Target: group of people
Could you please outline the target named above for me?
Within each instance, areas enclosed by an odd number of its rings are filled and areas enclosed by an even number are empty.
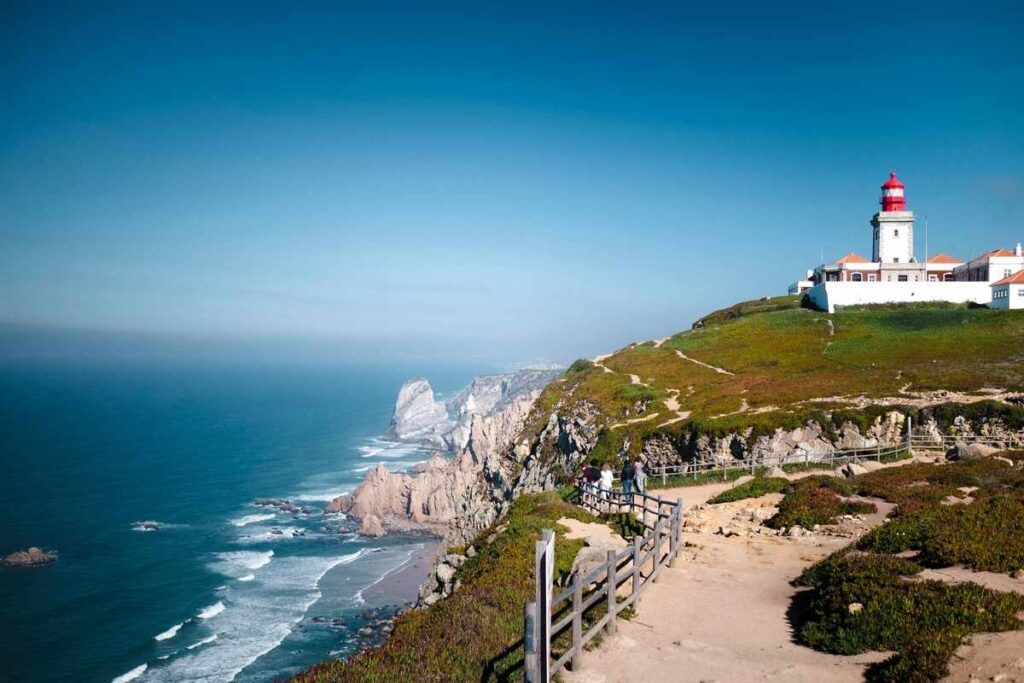
[[[582,479],[595,493],[600,492],[602,498],[608,500],[613,485],[614,475],[611,465],[606,462],[599,470],[597,460],[592,460],[583,470]],[[643,462],[638,459],[632,462],[627,461],[620,473],[622,493],[631,496],[634,492],[645,493],[647,489],[646,483],[647,477]]]

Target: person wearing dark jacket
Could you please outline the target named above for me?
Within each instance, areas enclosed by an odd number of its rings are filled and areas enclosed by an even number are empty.
[[[634,466],[631,462],[627,462],[625,466],[623,467],[620,478],[622,483],[622,489],[623,493],[630,497],[630,501],[632,499],[633,487],[636,475],[636,471]]]

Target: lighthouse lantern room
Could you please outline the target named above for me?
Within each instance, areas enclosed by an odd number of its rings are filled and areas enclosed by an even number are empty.
[[[896,176],[895,172],[891,172],[888,180],[881,185],[882,195],[880,200],[881,211],[875,214],[871,221],[873,228],[873,262],[886,264],[906,264],[914,261],[913,239],[914,213],[906,209],[905,186]]]

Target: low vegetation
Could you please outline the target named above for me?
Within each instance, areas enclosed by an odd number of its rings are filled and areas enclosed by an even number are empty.
[[[556,522],[563,517],[594,521],[578,508],[559,499],[555,492],[520,496],[502,519],[480,536],[475,544],[477,554],[465,562],[456,575],[461,582],[460,591],[428,608],[406,612],[398,617],[393,633],[386,644],[358,655],[348,661],[328,661],[315,666],[294,678],[298,683],[317,683],[359,681],[426,681],[430,682],[516,680],[522,678],[522,649],[523,605],[531,599],[534,591],[533,547],[543,528],[553,528],[560,534],[566,530]],[[582,542],[561,539],[556,543],[555,580],[569,571]]]
[[[853,398],[901,397],[901,392],[942,390],[972,392],[995,386],[1014,391],[1024,391],[1024,311],[1000,311],[962,306],[911,305],[846,309],[830,314],[801,308],[798,296],[740,303],[702,318],[694,327],[659,343],[649,342],[627,346],[598,363],[577,360],[562,379],[549,387],[540,398],[534,434],[542,429],[551,410],[567,412],[584,403],[604,416],[594,457],[613,463],[624,453],[636,456],[650,439],[659,439],[685,454],[698,439],[738,435],[734,450],[741,458],[758,438],[781,428],[792,430],[814,422],[828,439],[838,440],[845,423],[865,432],[885,413],[896,408],[920,422],[931,417],[947,427],[958,414],[973,422],[983,419],[999,420],[1008,428],[1024,427],[1024,406],[991,401],[918,408],[897,403],[860,407]]]
[[[1004,572],[1024,568],[1024,469],[992,458],[943,465],[915,464],[863,474],[839,485],[860,494],[876,496],[898,505],[891,518],[855,543],[807,569],[795,583],[811,588],[807,607],[797,625],[798,639],[817,650],[849,655],[872,650],[891,650],[896,654],[870,670],[869,678],[882,681],[925,681],[939,679],[948,673],[948,663],[955,649],[970,633],[1021,629],[1024,625],[1017,615],[1024,613],[1024,595],[995,592],[973,583],[953,584],[915,579],[922,568],[961,565],[978,570]],[[912,557],[897,556],[913,550]]]
[[[789,481],[785,478],[773,477],[757,477],[747,482],[727,490],[710,499],[710,503],[715,504],[732,502],[745,499],[760,497],[767,494],[783,492],[789,485]]]
[[[798,582],[814,589],[798,634],[801,642],[821,651],[849,655],[873,650],[896,651],[894,655],[868,672],[871,679],[883,681],[935,681],[946,674],[949,659],[964,637],[970,633],[1012,630],[1022,628],[1016,614],[1024,609],[1024,596],[1000,593],[970,583],[950,585],[935,581],[907,580],[921,570],[914,562],[888,556],[851,554],[845,553],[830,558],[804,572]]]
[[[852,492],[846,481],[835,477],[817,476],[798,480],[787,487],[785,496],[779,505],[779,512],[765,522],[767,526],[778,529],[787,528],[798,525],[804,528],[812,528],[817,524],[821,525],[833,523],[840,516],[875,512],[877,508],[873,503],[845,500],[838,495]]]

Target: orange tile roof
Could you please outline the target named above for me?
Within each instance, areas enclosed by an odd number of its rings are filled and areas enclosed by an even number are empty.
[[[1010,250],[999,248],[982,254],[971,260],[976,260],[988,257],[996,257],[1015,256],[1014,252]]]
[[[1010,284],[1024,284],[1024,268],[1011,275],[993,283],[992,286]]]
[[[940,253],[931,257],[927,260],[928,263],[945,264],[960,264],[962,261],[954,257],[944,253]]]
[[[867,259],[853,252],[850,252],[835,262],[839,264],[856,263],[870,263]]]

